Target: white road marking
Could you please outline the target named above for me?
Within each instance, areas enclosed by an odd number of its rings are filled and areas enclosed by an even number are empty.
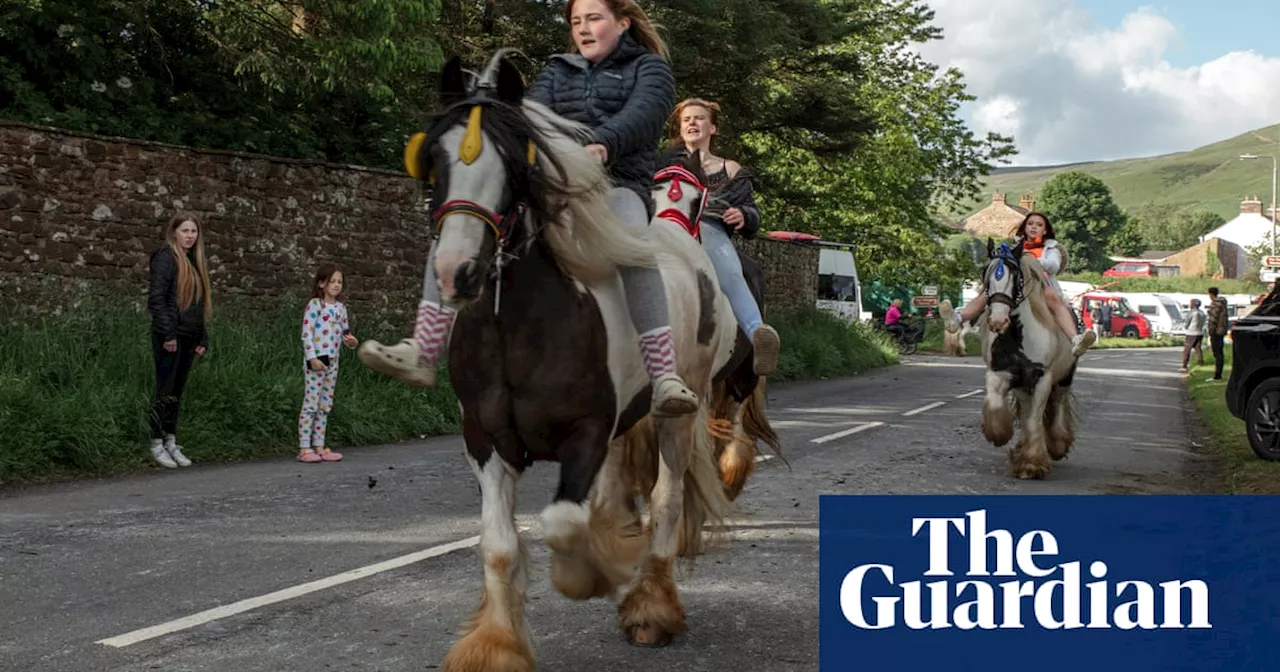
[[[754,460],[756,463],[767,461],[776,458],[776,455],[772,454],[763,454],[755,456]]]
[[[973,391],[959,395],[954,398],[958,399],[963,399],[983,393],[986,390],[978,389]]]
[[[904,417],[909,416],[913,416],[920,413],[945,405],[947,402],[934,402],[934,403],[906,412],[902,414]]]
[[[880,426],[885,424],[882,422],[870,422],[843,431],[820,437],[811,440],[812,443],[820,444],[824,443]]]
[[[480,539],[478,535],[401,556],[274,592],[206,610],[186,617],[94,642],[103,645],[120,648],[229,617],[241,613],[374,575],[414,563],[478,545]],[[532,528],[523,525],[519,531],[525,532]]]

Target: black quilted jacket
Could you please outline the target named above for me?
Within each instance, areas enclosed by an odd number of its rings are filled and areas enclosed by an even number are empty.
[[[673,73],[668,63],[624,33],[614,51],[600,63],[593,65],[578,53],[556,54],[528,89],[527,97],[547,106],[560,116],[589,126],[594,130],[593,141],[607,147],[609,168],[615,185],[635,190],[652,211],[650,188],[658,161],[658,147],[663,135],[665,123],[675,104],[675,85]]]
[[[153,253],[150,259],[148,298],[147,305],[151,318],[152,331],[168,341],[181,336],[193,339],[198,344],[208,348],[208,340],[203,311],[203,298],[198,298],[184,310],[179,308],[178,291],[178,266],[170,247],[163,245]],[[194,266],[195,262],[188,254],[188,258]]]

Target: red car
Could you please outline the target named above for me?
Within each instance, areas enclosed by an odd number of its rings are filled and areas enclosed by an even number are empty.
[[[1137,262],[1127,261],[1118,263],[1113,266],[1102,273],[1102,277],[1151,276],[1155,274],[1152,263],[1146,262]]]

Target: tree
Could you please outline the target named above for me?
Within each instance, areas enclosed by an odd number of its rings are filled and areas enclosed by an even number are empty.
[[[859,140],[854,151],[823,152],[821,146],[808,146],[798,141],[807,135],[804,129],[747,133],[744,141],[768,179],[761,201],[767,225],[809,232],[855,244],[859,268],[891,285],[940,281],[939,276],[961,268],[941,246],[940,241],[948,232],[936,216],[948,202],[977,194],[980,177],[1014,153],[1010,138],[991,134],[982,139],[975,138],[958,117],[959,104],[971,99],[965,91],[961,74],[955,69],[944,71],[920,58],[908,47],[940,37],[940,30],[932,25],[933,11],[911,0],[884,0],[879,2],[838,5],[845,13],[839,24],[859,27],[846,33],[837,44],[822,48],[856,61],[858,68],[824,74],[825,80],[855,85],[846,109],[869,110],[874,132]],[[782,92],[792,89],[790,80],[779,80],[776,85]]]
[[[1042,189],[1039,209],[1049,218],[1058,239],[1066,246],[1070,260],[1070,271],[1077,272],[1090,270],[1101,271],[1108,266],[1107,254],[1112,248],[1113,239],[1125,229],[1126,216],[1114,202],[1109,187],[1099,179],[1082,171],[1066,171],[1055,176],[1046,183]]]
[[[1136,246],[1128,241],[1136,241],[1140,251],[1149,250],[1182,250],[1197,244],[1201,236],[1226,222],[1221,216],[1214,212],[1202,210],[1190,210],[1169,205],[1147,204],[1130,216],[1121,238],[1127,243],[1126,250]]]

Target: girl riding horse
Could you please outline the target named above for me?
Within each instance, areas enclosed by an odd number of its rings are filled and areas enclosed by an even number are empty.
[[[708,176],[709,206],[702,217],[712,225],[700,228],[702,243],[712,262],[721,288],[729,300],[738,323],[753,345],[755,375],[769,375],[776,369],[780,340],[776,330],[763,322],[761,313],[744,276],[739,257],[730,237],[735,231],[747,239],[754,238],[760,223],[760,214],[752,196],[751,174],[735,161],[713,155],[711,151],[712,140],[717,131],[720,108],[718,104],[695,98],[689,98],[679,103],[672,116],[673,128],[670,140],[671,148],[664,157],[669,163],[685,152],[701,151],[703,172]]]
[[[531,85],[525,97],[544,105],[560,116],[590,126],[593,134],[585,149],[607,165],[615,186],[610,193],[611,208],[624,225],[643,230],[654,215],[650,190],[658,162],[658,144],[675,98],[674,75],[667,61],[667,47],[642,9],[632,0],[570,0],[565,12],[576,51],[556,55]],[[656,267],[624,267],[619,269],[631,317],[639,336],[643,358],[653,385],[653,413],[666,416],[694,413],[699,400],[676,372],[675,348],[662,276]],[[454,319],[455,310],[442,302],[434,271],[436,247],[432,244],[414,338],[388,348],[369,340],[358,355],[367,366],[417,386],[435,385],[435,365]]]
[[[1078,359],[1098,338],[1092,330],[1077,334],[1077,322],[1065,302],[1065,298],[1056,276],[1065,266],[1065,253],[1058,244],[1053,229],[1045,215],[1032,211],[1026,215],[1014,235],[1025,252],[1035,256],[1045,271],[1048,284],[1053,290],[1044,292],[1046,302],[1054,314],[1059,327],[1072,341],[1072,354]],[[954,311],[949,301],[943,301],[939,308],[946,331],[953,333],[958,332],[964,323],[975,319],[987,306],[986,294],[979,294],[976,299],[965,306],[959,311]]]

